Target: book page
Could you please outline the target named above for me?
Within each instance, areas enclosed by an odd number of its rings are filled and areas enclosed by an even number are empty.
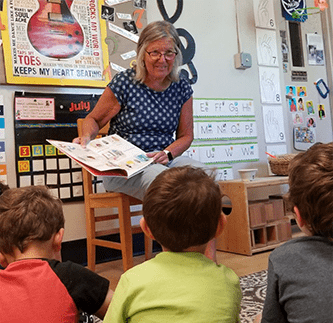
[[[129,177],[141,170],[151,163],[152,163],[153,159],[147,157],[144,151],[115,134],[109,136],[103,137],[90,141],[86,148],[84,148],[80,145],[75,143],[52,140],[46,140],[72,159],[74,159],[84,166],[85,165],[102,172],[109,171],[107,170],[121,169],[125,170],[128,176]]]

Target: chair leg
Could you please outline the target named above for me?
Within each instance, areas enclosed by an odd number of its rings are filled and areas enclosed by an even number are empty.
[[[93,244],[92,241],[95,237],[95,214],[94,209],[92,209],[88,208],[87,210],[86,208],[86,217],[87,237],[87,264],[88,268],[92,271],[95,271],[96,259],[96,245]]]
[[[96,263],[96,246],[92,244],[91,239],[88,239],[87,237],[87,266],[91,271],[95,271]]]
[[[153,246],[153,240],[148,237],[145,234],[144,237],[145,253],[145,260],[148,260],[152,258]]]
[[[131,220],[129,196],[123,196],[119,201],[119,206],[118,210],[119,216],[119,225],[120,237],[123,265],[124,271],[125,271],[133,267],[134,263],[133,262],[133,252],[132,231]]]

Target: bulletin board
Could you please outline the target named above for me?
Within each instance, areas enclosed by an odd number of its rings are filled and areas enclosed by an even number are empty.
[[[112,78],[113,73],[131,66],[136,55],[136,46],[140,31],[146,26],[146,0],[137,1],[131,0],[37,0],[9,0],[4,2],[0,15],[1,34],[3,45],[5,69],[6,73],[6,82],[13,84],[33,84],[75,86],[105,87]]]
[[[65,141],[72,141],[77,135],[77,119],[85,117],[94,107],[101,95],[49,94],[15,92],[14,100],[15,128],[15,150],[17,185],[19,187],[34,185],[47,185],[55,195],[64,201],[70,201],[83,200],[83,187],[81,166],[64,155],[53,146],[47,143],[46,139],[55,139]]]

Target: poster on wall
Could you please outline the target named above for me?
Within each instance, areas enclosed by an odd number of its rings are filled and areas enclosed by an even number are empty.
[[[306,1],[304,0],[281,0],[281,5],[282,15],[286,20],[303,22],[307,20],[308,16],[307,17]]]
[[[314,33],[308,33],[307,35],[306,33],[307,46],[308,64],[311,65],[324,65],[324,50],[323,39],[321,35]]]
[[[255,21],[255,26],[260,28],[275,29],[276,27],[275,17],[274,10],[274,5],[273,0],[253,0],[253,4]]]
[[[146,4],[146,0],[135,1],[106,0],[105,3],[104,10],[108,10],[108,12],[112,12],[113,16],[106,20],[107,22],[107,37],[105,41],[108,42],[110,59],[110,73],[113,75],[128,68],[132,67],[136,59],[137,52],[136,52],[138,40],[141,32],[147,24]]]
[[[7,83],[17,84],[69,85],[103,87],[109,82],[109,75],[105,71],[109,64],[108,59],[108,48],[104,40],[106,36],[106,20],[100,18],[100,9],[104,1],[100,0],[81,0],[77,1],[65,0],[61,1],[55,0],[9,0],[4,2],[4,7],[1,16],[1,21],[6,22],[6,28],[2,31],[2,35]]]
[[[257,28],[256,31],[257,56],[258,61],[258,65],[271,66],[279,66],[278,57],[277,45],[276,30],[268,30]]]
[[[277,104],[281,104],[281,97],[279,69],[274,67],[269,67],[259,66],[259,78],[261,98],[261,103]]]
[[[83,187],[81,166],[71,160],[46,141],[46,139],[54,139],[64,141],[70,141],[77,136],[77,119],[85,117],[93,108],[98,101],[99,95],[75,94],[33,93],[29,93],[15,92],[14,102],[15,142],[15,151],[17,182],[17,187],[22,187],[32,185],[47,185],[55,195],[65,201],[70,201],[83,200]],[[97,179],[94,184],[97,185]]]
[[[300,126],[298,127],[294,127],[293,131],[293,135],[294,149],[304,151],[311,147],[315,142],[316,144],[316,131],[314,127],[310,127]]]
[[[283,118],[283,110],[281,105],[263,105],[262,107],[265,138],[266,143],[275,143],[286,142],[284,125]]]

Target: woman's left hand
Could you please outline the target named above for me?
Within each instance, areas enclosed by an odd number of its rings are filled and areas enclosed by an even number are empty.
[[[163,151],[158,151],[160,152],[154,152],[145,154],[150,158],[153,158],[155,163],[159,163],[165,165],[169,162],[169,160],[167,154]]]

